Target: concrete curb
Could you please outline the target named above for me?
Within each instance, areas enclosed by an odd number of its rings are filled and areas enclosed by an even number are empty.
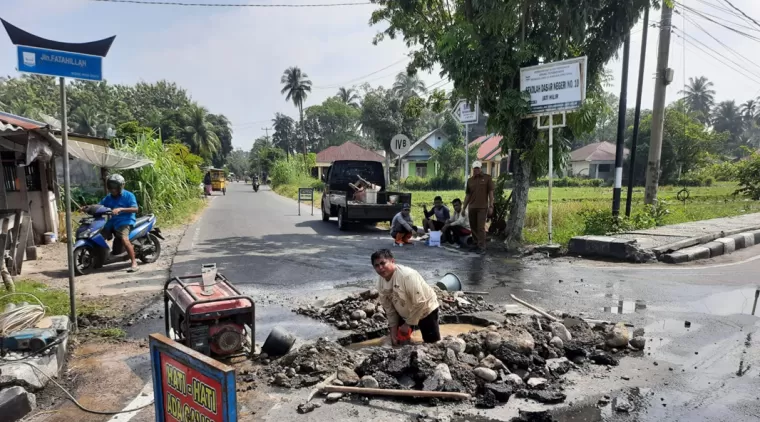
[[[723,238],[727,238],[736,234],[760,230],[760,225],[755,225],[736,229],[720,231],[686,239],[660,246],[652,249],[656,256],[660,257],[667,254],[692,246],[704,244]]]
[[[760,245],[760,230],[742,232],[719,238],[701,245],[690,247],[662,255],[663,262],[676,264],[686,262],[715,257],[733,252],[736,250],[746,248],[755,245]]]

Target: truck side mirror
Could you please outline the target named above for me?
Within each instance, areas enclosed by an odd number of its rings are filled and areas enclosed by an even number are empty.
[[[323,173],[321,176],[321,180],[326,183],[327,183],[327,175]]]

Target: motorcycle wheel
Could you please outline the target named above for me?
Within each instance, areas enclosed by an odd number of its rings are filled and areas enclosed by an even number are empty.
[[[73,251],[74,260],[75,266],[75,273],[80,276],[90,274],[95,268],[95,258],[94,251],[91,247],[87,246],[80,246]]]
[[[144,243],[141,251],[138,258],[143,263],[147,264],[156,262],[160,256],[161,250],[160,242],[158,238],[153,234],[149,234],[146,241]]]

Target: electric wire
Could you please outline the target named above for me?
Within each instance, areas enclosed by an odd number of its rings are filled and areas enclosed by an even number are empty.
[[[382,68],[365,75],[356,78],[340,83],[333,83],[320,86],[312,86],[312,89],[332,89],[339,88],[346,85],[353,83],[361,82],[365,82],[364,79],[368,77],[372,76],[384,70],[388,69],[401,63],[410,60],[406,57],[401,59]]]
[[[753,78],[753,76],[747,74],[741,70],[727,63],[726,61],[730,61],[733,63],[731,60],[717,52],[708,46],[707,48],[715,53],[722,58],[722,59],[711,53],[707,51],[689,39],[687,38],[692,38],[685,34],[680,34],[674,31],[675,35],[682,40],[703,53],[709,56],[730,69],[743,76],[749,80],[760,85],[760,81]],[[742,66],[736,65],[740,68]],[[673,28],[677,30],[679,28]]]
[[[731,1],[727,0],[722,0],[726,3],[733,9],[734,9],[741,14],[744,18],[749,20],[759,27],[760,27],[760,23],[753,18],[748,15],[743,11],[734,5]]]
[[[708,31],[703,28],[703,27],[693,20],[684,16],[684,19],[689,22],[717,42],[727,50],[731,52],[736,56],[746,61],[751,64],[760,69],[760,65],[759,65],[740,53],[735,50],[717,38]]]
[[[30,304],[18,306],[5,312],[0,313],[0,338],[18,331],[35,326],[39,321],[43,319],[46,313],[46,308],[39,298],[32,294],[17,292],[3,295],[0,300],[15,296],[27,296],[32,298],[39,304],[35,305]]]
[[[680,2],[676,2],[677,5],[686,10],[706,20],[710,21],[727,29],[732,29],[725,24],[732,25],[753,31],[760,32],[760,29],[742,24],[704,11],[687,6]],[[725,23],[718,22],[713,19],[718,19],[724,21]]]
[[[55,385],[80,409],[88,413],[100,415],[113,415],[134,412],[154,405],[154,401],[144,405],[131,409],[126,409],[118,411],[106,411],[94,410],[87,408],[79,403],[75,397],[64,387],[39,368],[31,363],[21,361],[23,362],[9,363],[0,363],[0,367],[13,365],[24,364],[32,368],[33,370],[42,375]]]

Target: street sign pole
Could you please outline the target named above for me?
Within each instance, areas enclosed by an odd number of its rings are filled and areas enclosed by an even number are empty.
[[[553,120],[553,114],[548,114],[548,126],[541,126],[541,116],[537,117],[539,129],[548,129],[548,208],[547,219],[548,229],[548,244],[553,244],[553,229],[552,231],[553,221],[552,194],[553,182],[553,173],[554,169],[553,162],[553,129],[558,128],[565,127],[566,123],[566,113],[562,112],[562,124],[555,126]]]
[[[402,169],[401,167],[402,163],[402,159],[403,155],[407,153],[410,149],[412,144],[410,139],[406,135],[402,134],[397,134],[392,137],[390,145],[391,147],[391,151],[398,156],[398,186],[399,190],[401,189]]]
[[[465,162],[464,176],[465,180],[464,186],[466,191],[467,181],[470,174],[468,149],[469,149],[468,141],[469,125],[478,123],[479,109],[478,102],[475,100],[475,106],[471,108],[466,99],[460,99],[451,112],[451,114],[459,123],[463,125],[464,140]]]
[[[62,161],[64,174],[64,191],[66,235],[68,267],[70,312],[70,318],[74,332],[78,329],[76,305],[75,300],[76,295],[75,278],[75,264],[73,254],[71,204],[70,181],[70,172],[68,148],[67,121],[67,101],[65,83],[65,77],[59,77],[61,104],[61,126],[63,157]]]
[[[470,170],[469,166],[468,145],[468,140],[467,138],[469,130],[469,125],[465,123],[464,127],[464,139],[465,161],[465,167],[464,171],[465,177],[464,186],[466,191],[467,184],[467,180],[469,176]]]

